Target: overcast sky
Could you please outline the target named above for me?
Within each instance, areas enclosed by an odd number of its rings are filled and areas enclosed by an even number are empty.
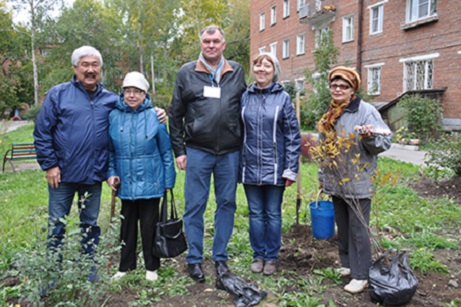
[[[13,13],[13,23],[16,24],[23,23],[27,23],[28,21],[28,14],[23,10],[13,10],[10,2],[7,2],[7,6]],[[74,0],[64,0],[64,2],[66,6],[70,6],[73,4]],[[56,10],[51,13],[51,16],[58,16],[60,12],[59,11],[57,7]]]

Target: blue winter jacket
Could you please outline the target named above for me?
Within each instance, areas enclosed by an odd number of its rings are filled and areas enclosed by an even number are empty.
[[[241,116],[243,121],[244,131],[243,145],[241,151],[239,181],[245,184],[284,186],[287,178],[295,182],[298,170],[301,140],[299,127],[290,96],[285,92],[283,86],[278,83],[272,83],[269,87],[262,89],[257,88],[254,84],[250,86],[243,95],[241,101]]]
[[[61,174],[61,182],[91,184],[105,180],[108,163],[108,142],[109,114],[114,107],[117,100],[117,95],[104,89],[99,83],[92,100],[81,83],[76,81],[75,76],[71,82],[63,83],[51,88],[47,93],[35,125],[34,136],[38,162],[44,171],[54,167],[59,166]]]
[[[121,185],[118,190],[118,198],[126,200],[159,198],[164,195],[164,189],[174,187],[176,175],[170,139],[165,124],[160,124],[148,94],[142,104],[135,110],[129,107],[125,102],[121,94],[114,110],[110,114],[110,126],[109,130],[110,142],[110,158],[108,176],[120,176]]]

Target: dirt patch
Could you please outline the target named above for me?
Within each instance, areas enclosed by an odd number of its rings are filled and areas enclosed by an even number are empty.
[[[431,198],[440,197],[446,197],[452,199],[456,204],[461,204],[461,177],[457,176],[443,181],[437,182],[427,177],[425,177],[418,181],[409,182],[409,186],[416,191],[422,196]]]

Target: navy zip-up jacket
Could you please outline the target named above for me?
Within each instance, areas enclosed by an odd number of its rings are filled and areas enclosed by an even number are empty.
[[[99,83],[92,100],[81,83],[76,81],[75,75],[71,82],[62,83],[49,90],[44,101],[35,125],[34,136],[38,162],[44,171],[54,167],[59,166],[61,174],[61,182],[91,184],[105,180],[109,162],[108,143],[109,113],[114,109],[118,96],[107,90]]]
[[[299,159],[301,144],[300,130],[290,96],[284,90],[283,86],[278,83],[272,83],[269,87],[262,89],[257,88],[253,83],[242,96],[241,105],[241,116],[243,121],[244,135],[240,162],[239,181],[245,184],[285,186],[286,178],[296,182],[299,165]]]

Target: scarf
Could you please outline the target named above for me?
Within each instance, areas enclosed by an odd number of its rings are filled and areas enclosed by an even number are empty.
[[[224,66],[224,57],[221,57],[221,60],[216,70],[213,69],[205,59],[202,54],[203,53],[200,53],[199,60],[204,64],[205,68],[209,71],[212,76],[212,77],[216,82],[219,86],[219,84],[221,77],[222,70]]]

